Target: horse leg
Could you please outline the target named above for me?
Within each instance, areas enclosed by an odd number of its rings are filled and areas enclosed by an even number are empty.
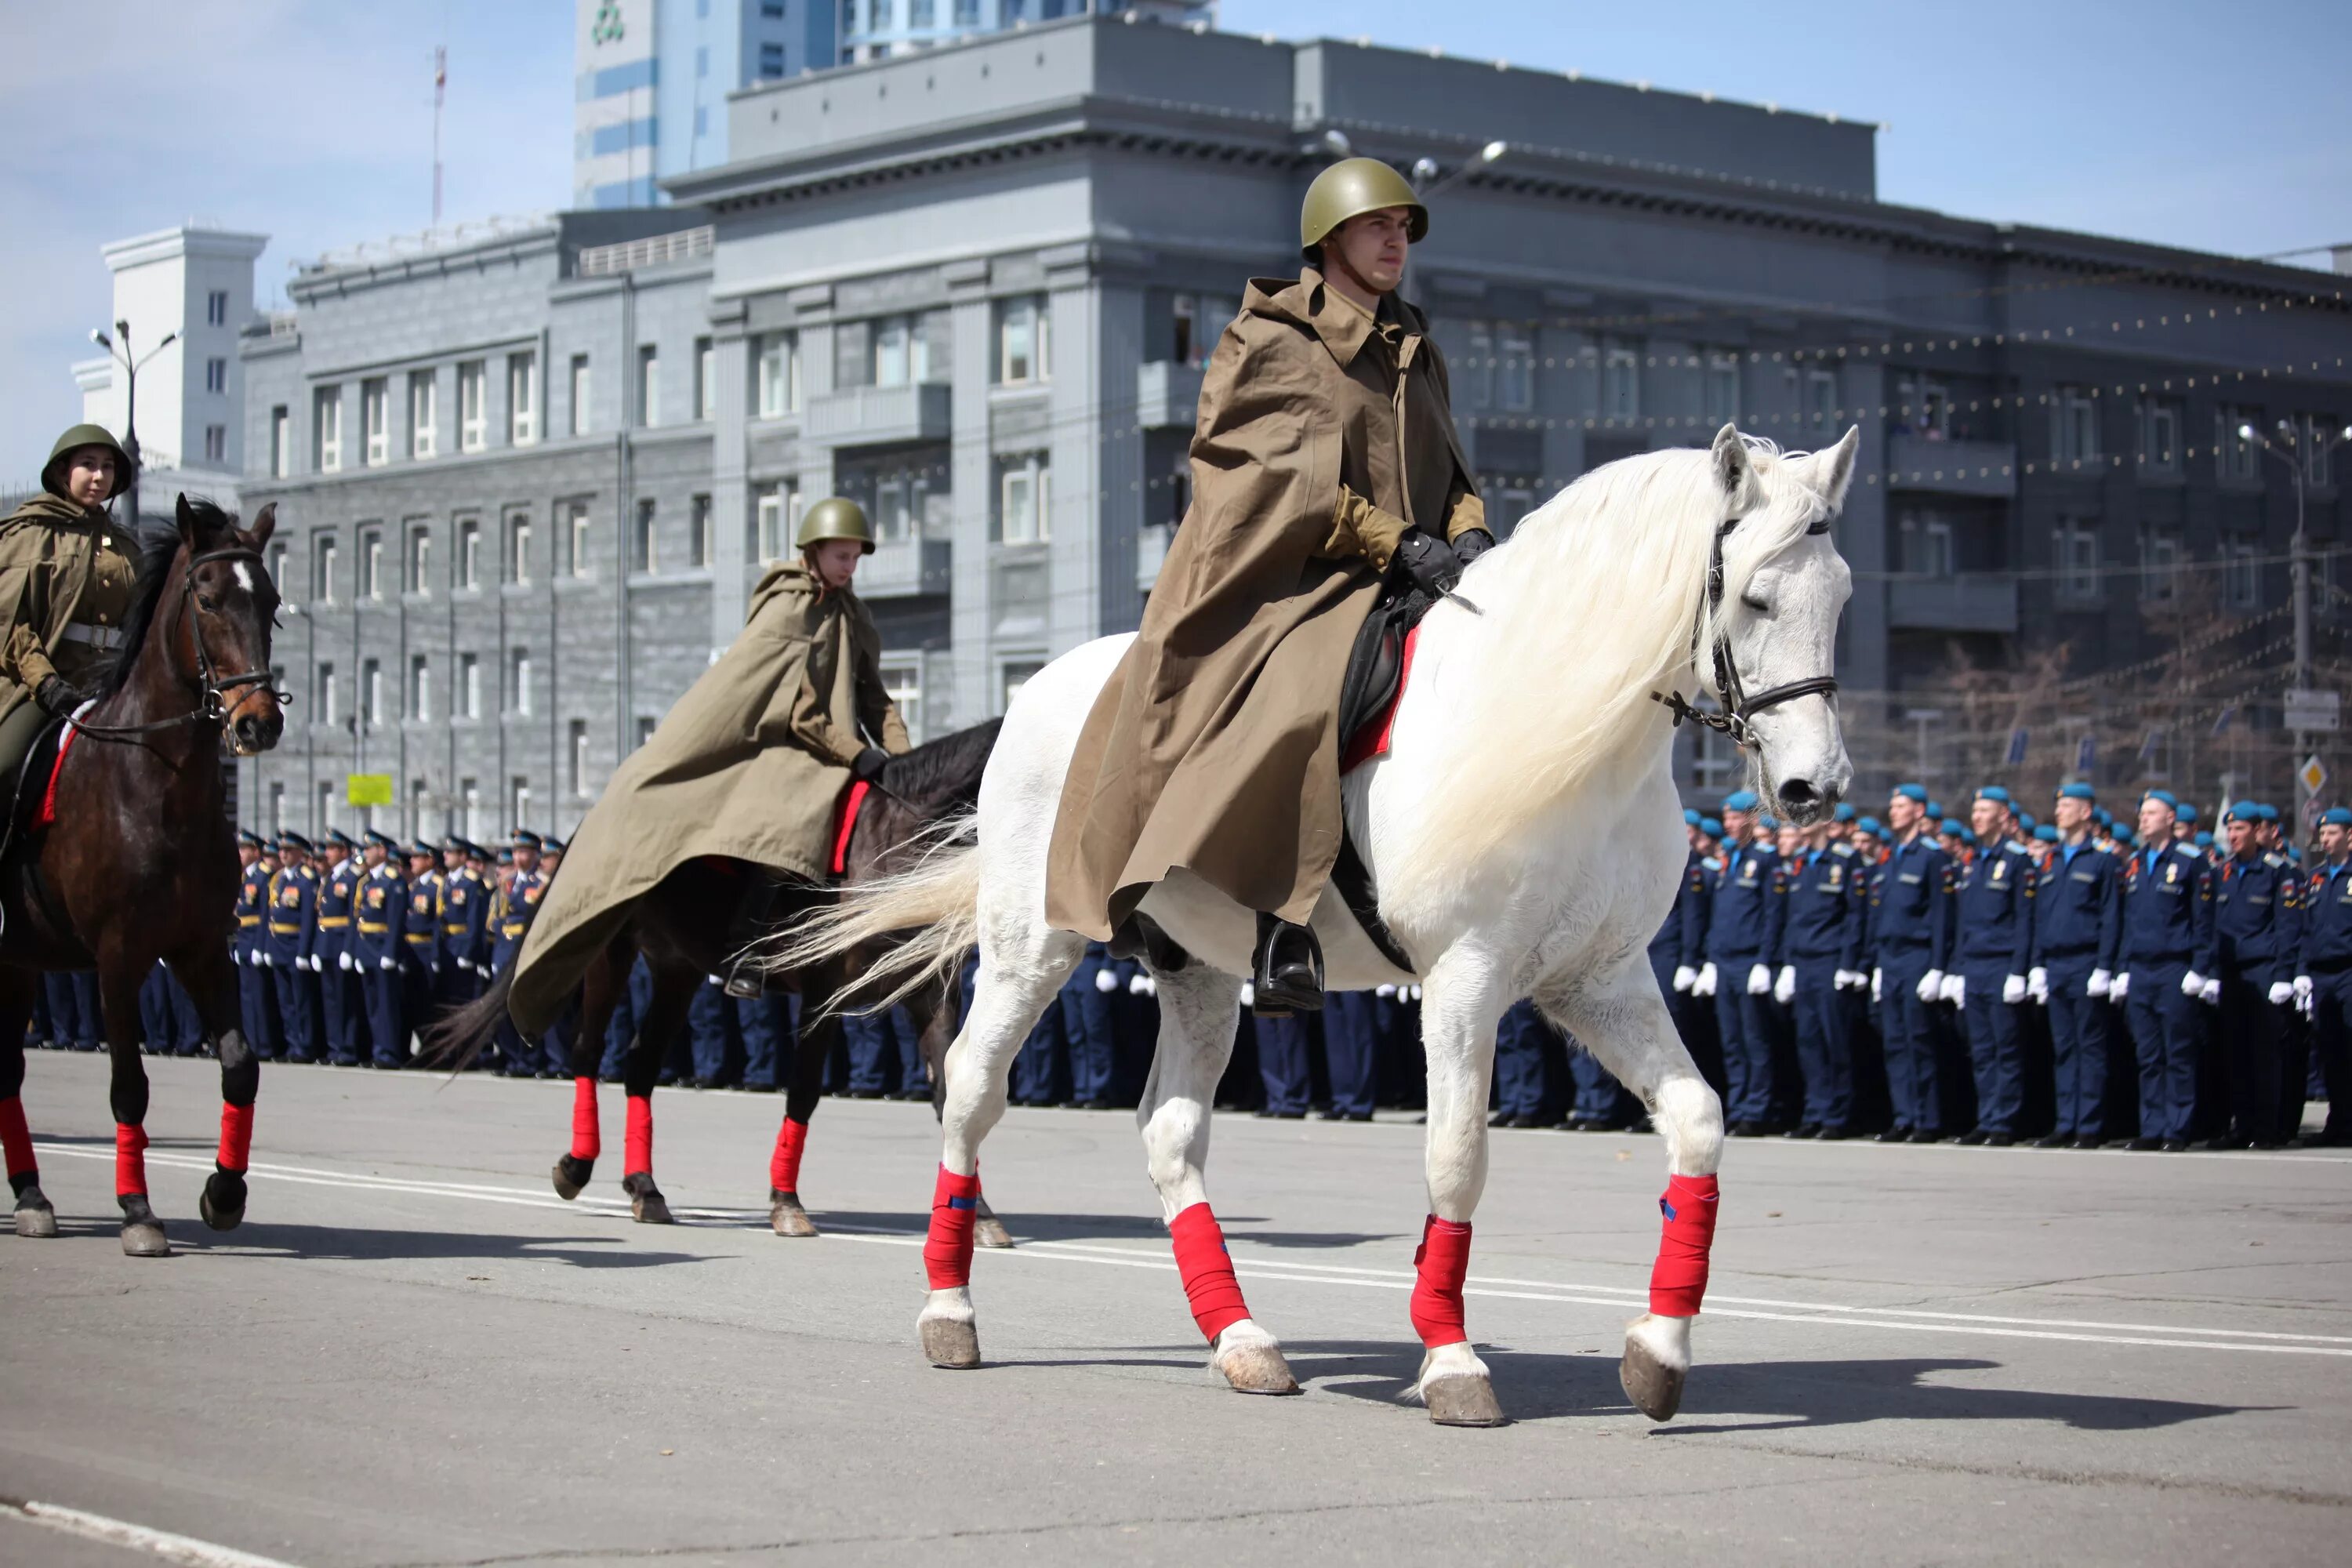
[[[794,1032],[790,1066],[786,1070],[785,1106],[771,1163],[771,1221],[772,1232],[782,1237],[805,1237],[818,1235],[798,1196],[797,1183],[811,1119],[821,1098],[826,1062],[843,1030],[839,1016],[829,1013],[816,1018],[817,998],[832,996],[835,974],[821,980],[814,975],[803,992],[805,1027]]]
[[[641,1224],[674,1224],[667,1201],[655,1184],[652,1169],[653,1128],[650,1098],[658,1079],[663,1059],[678,1037],[701,973],[666,963],[651,964],[652,994],[625,1060],[624,1072],[626,1110],[624,1190],[631,1197],[633,1217]]]
[[[220,1232],[234,1229],[243,1219],[247,1199],[247,1175],[259,1074],[259,1059],[240,1030],[236,975],[224,946],[201,945],[172,957],[170,968],[179,975],[195,1005],[207,1038],[215,1046],[220,1067],[223,1103],[215,1171],[208,1177],[199,1201],[200,1215],[210,1228]]]
[[[572,1146],[551,1169],[552,1184],[559,1197],[571,1202],[589,1184],[601,1148],[597,1080],[607,1029],[619,995],[625,988],[635,949],[623,937],[605,952],[591,960],[583,976],[580,1025],[570,1048],[568,1065],[574,1087]]]
[[[1664,1224],[1651,1283],[1650,1310],[1629,1324],[1620,1379],[1633,1405],[1655,1421],[1668,1420],[1677,1411],[1690,1363],[1690,1327],[1701,1309],[1718,1204],[1717,1177],[1723,1141],[1723,1110],[1678,1037],[1644,959],[1637,952],[1633,964],[1609,979],[1537,996],[1538,1005],[1642,1100],[1668,1145],[1670,1176],[1660,1204]]]
[[[55,1237],[58,1233],[54,1209],[39,1186],[37,1164],[21,1100],[25,1067],[26,1033],[39,977],[25,971],[0,969],[0,1147],[15,1200],[15,1234],[28,1238]]]
[[[904,1004],[918,1026],[918,1045],[929,1078],[935,1119],[942,1114],[946,1082],[945,1056],[956,1032],[955,1004],[958,993],[951,981],[940,981],[912,993]],[[976,1196],[974,1242],[978,1247],[1004,1249],[1015,1245],[1007,1229],[992,1211],[983,1194]]]
[[[1211,1348],[1211,1364],[1239,1393],[1289,1395],[1300,1390],[1276,1340],[1250,1317],[1206,1193],[1204,1179],[1213,1096],[1234,1045],[1241,982],[1202,964],[1193,963],[1172,973],[1156,971],[1161,1019],[1155,1056],[1137,1115],[1146,1151],[1149,1174],[1157,1191],[1192,1316]]]
[[[985,932],[971,1009],[947,1056],[941,1162],[937,1174],[924,1255],[929,1295],[917,1323],[924,1353],[935,1366],[961,1369],[980,1365],[976,1320],[969,1288],[971,1257],[981,1193],[977,1166],[978,1148],[1003,1114],[1012,1060],[1083,952],[1082,940],[1014,917]]]
[[[1464,1291],[1475,1212],[1488,1172],[1487,1108],[1498,1024],[1507,1001],[1503,978],[1483,957],[1456,951],[1440,958],[1425,984],[1422,1024],[1427,1063],[1427,1131],[1424,1160],[1430,1208],[1414,1260],[1417,1278],[1409,1303],[1410,1317],[1425,1348],[1415,1391],[1437,1425],[1494,1426],[1506,1420],[1493,1390],[1489,1370],[1472,1348],[1465,1324]]]
[[[100,970],[101,1010],[110,1060],[110,1101],[116,1126],[116,1181],[118,1202],[123,1215],[121,1241],[127,1257],[168,1257],[172,1250],[165,1231],[152,1211],[148,1195],[144,1160],[148,1141],[143,1126],[151,1092],[138,1041],[137,989],[145,966],[128,964],[118,952],[101,956]]]

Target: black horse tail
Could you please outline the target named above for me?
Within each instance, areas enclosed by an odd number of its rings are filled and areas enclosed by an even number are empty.
[[[509,1016],[508,1007],[514,966],[510,963],[495,975],[482,996],[450,1012],[422,1032],[420,1058],[426,1066],[448,1068],[453,1073],[465,1070],[490,1045]]]

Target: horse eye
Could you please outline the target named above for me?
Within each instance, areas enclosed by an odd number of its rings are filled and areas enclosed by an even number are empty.
[[[1751,595],[1742,595],[1741,603],[1749,609],[1760,615],[1770,615],[1770,606]]]

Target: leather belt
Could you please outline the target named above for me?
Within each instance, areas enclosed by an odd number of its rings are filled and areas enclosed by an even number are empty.
[[[319,917],[318,923],[321,929],[342,929],[348,927],[352,923],[349,916],[338,917]]]
[[[62,634],[62,640],[82,643],[102,651],[112,651],[123,642],[123,633],[118,628],[96,626],[77,623],[68,626]]]

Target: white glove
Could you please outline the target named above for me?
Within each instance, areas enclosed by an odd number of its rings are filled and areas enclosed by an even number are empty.
[[[352,955],[348,951],[339,952],[339,966],[341,971],[350,972],[355,967]]]
[[[485,981],[492,979],[492,971],[489,965],[486,963],[481,963],[474,966],[478,974]]]
[[[1856,988],[1867,984],[1867,976],[1856,971],[1840,969],[1833,973],[1833,988],[1840,990]]]
[[[2049,995],[2048,973],[2045,966],[2036,965],[2031,969],[2027,977],[2028,991],[2037,1004],[2046,1005]]]
[[[2018,1005],[2024,1001],[2029,987],[2026,977],[2011,973],[2005,977],[2002,984],[2001,999],[2005,1005]]]
[[[257,952],[255,955],[256,966],[267,968],[273,967],[274,963],[271,955],[265,952]]]
[[[2273,984],[2268,990],[2268,1001],[2274,1005],[2284,1005],[2296,1000],[2296,990],[2292,981],[2280,981]]]
[[[2106,998],[2111,1002],[2120,1004],[2126,1000],[2129,984],[2129,971],[2114,973]]]
[[[1874,1004],[1879,1003],[1882,999],[1883,984],[1883,969],[1874,967],[1870,975],[1870,988],[1871,997]]]
[[[1686,964],[1677,966],[1672,978],[1672,989],[1678,994],[1690,992],[1697,978],[1697,972]]]
[[[2312,977],[2307,974],[2297,974],[2292,981],[2293,990],[2299,1004],[2308,1004],[2314,996],[2315,985]]]
[[[1416,983],[1406,989],[1410,993],[1406,999],[1417,1003],[1423,999],[1423,988]]]
[[[1095,975],[1095,987],[1099,994],[1109,994],[1116,993],[1119,988],[1118,977],[1109,968],[1098,968]]]
[[[1931,969],[1922,976],[1916,989],[1917,999],[1924,1003],[1933,1003],[1940,999],[1944,990],[1946,977],[1940,970]]]
[[[1775,1001],[1784,1005],[1792,1002],[1795,991],[1796,977],[1793,965],[1784,964],[1780,971],[1772,991]]]
[[[2120,994],[2119,977],[2104,969],[2095,969],[2088,977],[2085,994],[2092,998],[2104,998]]]
[[[313,974],[323,974],[323,959],[321,955],[313,952],[310,959],[310,964]]]
[[[1375,996],[1381,999],[1394,999],[1398,994],[1398,987],[1392,984],[1383,984],[1373,988]]]
[[[2185,972],[2180,985],[2183,994],[2192,998],[2200,997],[2206,983],[2205,978],[2192,969]]]
[[[392,972],[397,968],[397,959],[394,956],[383,956],[379,961],[380,968],[383,971]]]
[[[1147,972],[1139,972],[1129,981],[1128,989],[1130,994],[1139,997],[1150,997],[1156,995],[1156,980]]]
[[[1772,989],[1772,973],[1768,965],[1759,963],[1752,965],[1748,977],[1747,991],[1749,995],[1759,995],[1768,994]]]
[[[1240,1005],[1244,1007],[1253,1007],[1255,1004],[1255,995],[1254,984],[1245,981],[1240,993]]]
[[[1715,996],[1717,991],[1718,978],[1717,965],[1711,961],[1703,965],[1694,983],[1692,994],[1696,996]]]
[[[2206,980],[2198,994],[2198,999],[2210,1005],[2218,1005],[2221,989],[2221,982],[2216,978]]]

